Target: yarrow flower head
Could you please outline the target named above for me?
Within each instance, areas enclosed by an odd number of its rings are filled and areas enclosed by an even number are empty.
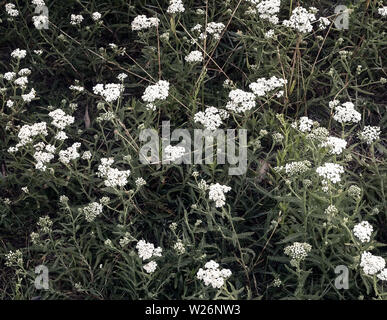
[[[32,88],[29,93],[24,94],[20,95],[22,96],[22,100],[27,103],[30,103],[34,98],[35,100],[36,94],[36,93],[35,89]]]
[[[170,3],[168,8],[167,9],[167,13],[172,13],[170,14],[179,13],[183,13],[185,10],[182,0],[170,0]]]
[[[131,172],[130,170],[122,171],[119,170],[115,168],[111,168],[111,166],[114,162],[114,158],[101,158],[101,163],[98,167],[98,171],[97,176],[105,179],[104,184],[108,187],[121,187],[125,186],[128,182],[127,178],[128,178]]]
[[[362,192],[361,188],[355,185],[351,185],[348,190],[348,195],[355,199],[355,200],[359,200],[361,197],[361,192]]]
[[[385,7],[378,8],[378,12],[381,16],[385,17],[383,16],[387,16],[387,6],[383,6]]]
[[[387,281],[387,268],[384,268],[377,276],[380,280]],[[387,14],[387,6],[386,8],[386,16]]]
[[[101,19],[102,15],[98,12],[94,12],[93,14],[92,12],[92,17],[93,21],[99,21]]]
[[[225,198],[225,193],[227,193],[231,191],[231,187],[225,185],[221,185],[218,183],[214,184],[209,185],[209,199],[213,201],[215,201],[215,207],[220,208],[218,207],[223,207],[225,204],[226,196]]]
[[[116,101],[121,95],[124,90],[124,86],[121,84],[117,84],[112,83],[104,85],[102,84],[97,84],[97,85],[93,87],[93,92],[98,95],[101,95],[106,101],[110,103]]]
[[[259,97],[261,97],[266,95],[274,90],[278,88],[282,88],[286,83],[287,85],[287,80],[285,79],[277,78],[276,76],[272,76],[272,77],[267,79],[265,78],[260,78],[258,79],[254,82],[249,85],[249,87],[252,91],[253,93]]]
[[[211,260],[205,264],[204,269],[200,268],[197,273],[197,279],[201,280],[204,282],[205,286],[209,286],[210,285],[215,289],[221,288],[224,284],[226,279],[228,279],[232,274],[232,272],[228,269],[221,269],[219,268],[219,264],[212,260]]]
[[[370,145],[374,142],[380,139],[381,130],[380,127],[374,126],[365,126],[361,132],[359,133],[359,137],[361,141],[365,142],[366,144]]]
[[[162,248],[160,247],[155,248],[154,244],[146,242],[145,240],[141,240],[137,243],[136,247],[137,248],[139,257],[143,260],[147,260],[153,257],[161,257],[162,255]]]
[[[289,20],[285,20],[283,21],[283,25],[296,30],[301,33],[307,33],[312,31],[313,29],[312,22],[316,20],[316,18],[315,14],[300,6],[301,7],[296,7],[293,11],[291,16]]]
[[[79,15],[71,14],[70,20],[70,24],[73,25],[80,25],[84,19],[82,15]]]
[[[156,108],[157,107],[153,104],[158,100],[164,100],[168,97],[170,85],[168,81],[163,80],[159,80],[156,84],[148,86],[145,90],[144,94],[142,95],[142,99],[143,101],[148,103],[147,108],[151,110],[155,110]]]
[[[328,147],[330,151],[331,154],[335,154],[337,155],[341,154],[346,147],[347,146],[347,142],[343,139],[331,136],[330,135],[321,145],[321,147]]]
[[[18,266],[22,266],[23,264],[23,258],[22,251],[19,249],[18,249],[14,251],[9,251],[5,256],[5,261],[6,259],[5,265],[9,267]]]
[[[341,174],[344,173],[344,169],[341,165],[334,163],[325,163],[325,164],[317,168],[316,170],[317,174],[323,178],[323,182],[322,180],[323,185],[327,185],[329,182],[335,184],[341,181]]]
[[[141,177],[140,177],[136,179],[135,182],[136,186],[139,188],[145,185],[146,185],[146,181]]]
[[[17,17],[19,15],[19,11],[16,8],[15,4],[10,3],[6,3],[8,4],[5,4],[5,9],[8,15],[12,17]]]
[[[294,242],[293,244],[288,246],[284,248],[284,253],[291,258],[290,262],[292,266],[296,266],[307,257],[312,248],[310,244],[306,243]]]
[[[143,265],[143,267],[147,273],[150,273],[148,274],[155,272],[155,271],[157,267],[157,263],[155,261],[151,261],[147,263],[148,264]]]
[[[361,119],[361,114],[357,111],[354,108],[354,104],[351,102],[346,102],[341,105],[337,105],[333,107],[335,112],[333,116],[333,119],[343,124],[350,123],[358,123]]]
[[[222,120],[228,119],[229,115],[225,110],[218,109],[214,107],[210,106],[211,107],[207,107],[205,111],[203,113],[202,111],[198,112],[194,115],[194,121],[202,124],[207,130],[211,130],[211,131],[215,130],[221,126],[222,124]]]
[[[51,145],[46,145],[42,142],[39,143],[34,145],[34,147],[36,151],[33,155],[34,158],[36,162],[35,167],[38,170],[42,171],[46,171],[46,164],[50,162],[54,157],[55,147]]]
[[[306,132],[310,132],[312,129],[314,123],[313,120],[312,120],[305,116],[303,116],[297,121],[293,122],[291,126],[293,127],[293,128],[305,133]]]
[[[135,17],[131,24],[131,27],[133,31],[136,31],[148,29],[152,27],[157,27],[159,23],[159,19],[157,18],[148,18],[144,15],[137,15],[139,16]]]
[[[41,15],[33,16],[32,18],[34,25],[36,29],[40,30],[47,27],[49,22],[49,19],[47,15],[43,15],[43,14]]]
[[[384,259],[382,257],[373,255],[369,252],[364,252],[361,256],[360,268],[361,267],[362,267],[365,274],[370,275],[374,275],[381,271],[385,268],[386,263]]]
[[[33,138],[39,135],[47,136],[48,135],[46,122],[41,122],[31,125],[23,125],[19,131],[18,136],[20,142],[16,145],[17,149],[18,147],[26,145],[28,143],[32,142],[32,138]]]
[[[190,63],[200,62],[203,61],[203,55],[201,51],[196,50],[191,52],[185,57],[185,61],[189,62]]]
[[[278,15],[277,17],[278,12],[279,14],[281,1],[279,0],[247,0],[254,5],[255,5],[261,19],[269,21],[269,22],[274,24],[278,24],[279,20]]]
[[[82,211],[85,216],[85,219],[89,222],[90,222],[94,221],[96,217],[102,213],[103,207],[100,203],[96,202],[92,202],[83,208]]]
[[[304,161],[297,161],[289,163],[288,163],[284,166],[276,167],[275,170],[276,172],[280,172],[284,171],[287,175],[292,176],[299,175],[305,173],[310,170],[311,165],[310,161],[306,160],[302,160]]]
[[[353,234],[354,234],[356,238],[358,238],[360,242],[365,243],[370,241],[370,238],[373,231],[373,227],[370,223],[366,221],[362,221],[362,222],[355,225],[353,229]]]
[[[18,48],[19,49],[15,49],[11,54],[11,57],[17,59],[22,59],[26,57],[26,52],[27,54],[26,50],[22,50]]]
[[[48,115],[53,119],[51,123],[54,126],[62,130],[63,129],[67,127],[69,125],[73,123],[74,123],[75,118],[72,116],[67,115],[62,109],[57,109],[55,110],[50,112]]]
[[[238,113],[242,113],[247,111],[250,110],[256,106],[255,97],[256,96],[252,93],[243,91],[239,89],[235,89],[235,90],[230,91],[229,96],[230,101],[227,103],[226,108],[227,109]]]
[[[82,143],[77,142],[72,145],[65,150],[61,150],[59,153],[59,161],[65,164],[71,163],[69,162],[72,160],[74,160],[80,157],[80,155],[77,149],[80,148],[81,144]]]
[[[216,40],[220,39],[220,36],[225,26],[223,23],[210,22],[207,24],[206,31],[207,33],[213,36]],[[205,38],[205,34],[201,34],[200,38]]]

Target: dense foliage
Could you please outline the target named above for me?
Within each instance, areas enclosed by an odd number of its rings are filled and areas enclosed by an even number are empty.
[[[380,0],[345,1],[349,12],[348,28],[337,28],[334,1],[188,0],[179,1],[135,0],[47,0],[49,28],[39,28],[36,9],[44,1],[8,0],[15,6],[0,5],[0,299],[15,299],[136,299],[386,299],[387,259],[386,156],[387,10]],[[172,130],[179,128],[190,131],[206,127],[247,130],[247,171],[240,175],[229,175],[232,164],[186,164],[170,163],[144,164],[140,159],[141,131],[154,128],[161,136],[162,122],[170,120]],[[35,288],[35,268],[38,264],[48,267],[49,289]],[[337,287],[336,266],[348,267],[348,289]]]

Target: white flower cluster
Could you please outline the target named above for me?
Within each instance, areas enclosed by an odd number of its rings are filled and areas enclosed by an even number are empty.
[[[77,142],[65,150],[61,150],[59,153],[59,161],[63,163],[63,164],[67,164],[70,163],[71,160],[74,160],[80,157],[80,154],[77,149],[81,146],[81,143]]]
[[[169,5],[167,9],[167,13],[173,14],[176,13],[183,13],[185,10],[182,0],[170,0],[170,1]]]
[[[230,101],[227,103],[226,108],[227,109],[238,113],[242,113],[247,111],[250,110],[256,106],[255,97],[256,96],[252,93],[243,91],[239,89],[235,89],[235,90],[230,91],[229,96]]]
[[[339,212],[336,206],[332,205],[329,205],[324,211],[324,213],[328,216],[333,216],[337,214]]]
[[[28,78],[24,76],[18,78],[14,81],[14,85],[15,84],[21,88],[21,89],[25,89],[27,84],[28,84]]]
[[[67,126],[73,123],[74,123],[75,118],[72,116],[67,115],[62,109],[57,109],[55,110],[50,112],[48,115],[53,119],[51,123],[54,126],[62,130]]]
[[[38,170],[42,171],[46,171],[47,168],[46,165],[48,163],[54,158],[54,154],[56,149],[55,146],[48,144],[46,146],[44,142],[39,142],[33,146],[36,152],[33,155],[34,158],[36,162],[35,168]]]
[[[180,146],[176,146],[168,145],[165,149],[166,161],[175,161],[185,155],[185,148]]]
[[[279,0],[247,0],[256,6],[258,12],[261,19],[266,20],[274,24],[278,24],[279,20],[278,15],[277,17],[278,12],[279,14],[281,1]]]
[[[155,110],[156,108],[155,104],[153,103],[157,100],[164,100],[168,97],[170,85],[168,81],[164,80],[159,80],[156,84],[148,86],[142,96],[143,101],[149,103],[145,106],[150,110]]]
[[[80,86],[76,84],[77,85],[70,85],[69,89],[73,91],[82,92],[84,91],[84,87],[82,86]]]
[[[85,219],[89,222],[90,222],[94,221],[96,217],[102,213],[103,207],[100,203],[96,202],[92,202],[83,208],[82,211],[85,216]]]
[[[381,271],[385,268],[386,263],[384,259],[382,257],[373,255],[369,252],[363,252],[361,258],[360,267],[362,267],[365,274],[370,275],[374,275]]]
[[[296,30],[301,33],[307,33],[312,31],[313,29],[312,22],[316,20],[316,18],[315,14],[300,6],[301,7],[296,7],[292,12],[292,14],[289,20],[284,20],[283,23],[285,26]]]
[[[16,74],[15,72],[6,72],[4,75],[4,79],[8,80],[6,81],[11,81],[15,78]]]
[[[17,59],[22,59],[26,57],[26,52],[27,54],[26,50],[22,50],[18,48],[16,49],[11,53],[11,57]]]
[[[231,270],[227,269],[221,269],[219,268],[219,264],[212,260],[211,260],[204,265],[204,269],[200,268],[197,273],[197,279],[201,280],[204,282],[205,286],[207,286],[211,285],[214,289],[219,288],[221,288],[224,284],[226,279],[228,279],[232,274]]]
[[[34,5],[39,6],[45,6],[45,1],[43,0],[33,0],[30,2]]]
[[[100,177],[105,178],[104,184],[108,187],[121,187],[125,186],[128,182],[127,178],[128,178],[130,174],[130,170],[122,171],[119,170],[115,168],[111,168],[111,166],[114,162],[114,158],[101,158],[101,163],[98,167],[98,171],[97,176]]]
[[[373,227],[370,223],[366,221],[362,221],[362,222],[355,225],[353,229],[353,232],[356,238],[357,238],[361,241],[359,242],[365,243],[370,241],[370,238],[373,231]]]
[[[139,188],[145,185],[146,185],[146,183],[145,179],[144,179],[141,177],[140,177],[136,179],[135,182],[136,186]]]
[[[322,184],[326,186],[330,182],[334,184],[340,182],[341,180],[341,174],[344,173],[344,169],[341,165],[334,163],[325,163],[324,165],[317,168],[316,171],[317,172],[319,176],[323,178]]]
[[[5,261],[6,259],[5,265],[9,267],[16,266],[21,266],[23,263],[23,258],[22,251],[19,249],[18,249],[14,251],[10,251],[6,254],[5,255]]]
[[[24,102],[29,103],[36,97],[36,91],[32,88],[30,92],[27,94],[23,94],[21,95]]]
[[[284,248],[284,253],[291,258],[290,262],[292,266],[294,266],[298,264],[307,257],[312,248],[310,244],[306,243],[294,242],[293,244],[288,246]]]
[[[98,95],[100,95],[109,103],[116,101],[124,90],[124,86],[121,84],[117,84],[112,83],[104,85],[102,84],[97,84],[97,85],[93,87],[93,92]]]
[[[225,110],[218,109],[212,106],[208,106],[204,112],[201,111],[196,113],[194,116],[194,121],[200,123],[208,130],[214,131],[222,125],[222,120],[228,119],[229,115]]]
[[[319,23],[319,27],[321,30],[325,30],[330,24],[331,23],[329,19],[325,17],[321,17],[318,19]]]
[[[220,208],[218,207],[223,207],[225,204],[226,196],[225,198],[225,193],[231,191],[231,187],[225,185],[221,185],[218,183],[214,184],[209,185],[209,199],[213,201],[215,201],[215,207]]]
[[[387,16],[387,6],[385,6],[381,8],[378,8],[378,13],[382,16]]]
[[[214,37],[214,39],[220,39],[220,36],[222,32],[225,27],[226,26],[222,23],[221,23],[212,22],[208,23],[206,28],[206,32]],[[205,38],[205,34],[201,34],[200,38]]]
[[[275,171],[279,172],[284,171],[287,175],[292,176],[302,174],[310,170],[311,165],[310,161],[306,160],[302,160],[304,161],[297,161],[289,163],[288,162],[285,166],[277,167],[276,166]]]
[[[180,255],[181,255],[185,253],[186,251],[186,249],[183,242],[180,239],[174,244],[173,248],[179,256]]]
[[[148,29],[152,27],[157,27],[159,23],[159,19],[157,18],[148,18],[144,15],[139,15],[135,17],[131,24],[131,27],[133,31],[136,31]]]
[[[296,129],[302,132],[310,132],[312,129],[314,123],[313,120],[312,120],[305,116],[303,116],[297,121],[293,122],[291,126]]]
[[[128,75],[124,73],[120,73],[117,77],[118,80],[123,81],[128,77]]]
[[[329,135],[329,131],[326,128],[322,127],[318,127],[311,130],[311,131],[306,137],[311,140],[316,140],[320,142],[325,142]]]
[[[23,76],[27,76],[31,74],[31,70],[28,68],[23,68],[19,70],[18,75]]]
[[[19,147],[26,145],[28,143],[32,142],[32,138],[33,138],[39,135],[47,136],[48,135],[46,122],[39,122],[41,123],[36,123],[32,125],[23,125],[19,131],[18,136],[19,140],[20,140],[18,144],[16,146],[16,151],[15,149],[16,152]]]
[[[147,260],[152,258],[153,257],[161,257],[162,255],[162,248],[160,247],[155,248],[154,244],[146,242],[145,240],[141,240],[137,243],[136,247],[137,248],[139,257],[143,260]],[[147,273],[152,273],[156,270],[157,264],[155,261],[151,261],[143,266],[143,267]]]
[[[260,78],[256,80],[256,82],[251,83],[249,86],[253,93],[259,97],[261,97],[266,95],[270,92],[278,88],[282,88],[286,83],[287,85],[287,80],[285,79],[277,78],[276,76],[272,76],[272,77],[267,79],[265,78]]]
[[[380,139],[381,130],[380,127],[376,126],[365,126],[361,132],[359,134],[359,138],[367,144],[370,145],[374,142]]]
[[[356,200],[360,200],[362,191],[361,188],[355,185],[351,185],[348,190],[348,195],[355,199]]]
[[[88,151],[84,151],[81,157],[81,159],[86,160],[90,160],[92,158],[92,154],[91,152],[87,150]]]
[[[34,25],[36,29],[42,29],[43,27],[48,25],[49,20],[47,15],[36,15],[38,16],[33,16],[32,19]]]
[[[380,280],[387,281],[387,268],[384,268],[377,276]],[[387,16],[387,11],[386,14]]]
[[[93,21],[99,21],[101,19],[102,15],[98,12],[94,12],[93,14],[92,12],[92,17]]]
[[[155,272],[155,271],[157,267],[157,263],[154,261],[150,261],[150,262],[144,265],[143,267],[147,273],[151,273]]]
[[[190,63],[200,62],[203,61],[203,55],[201,51],[196,50],[191,52],[185,57],[185,61],[189,62]]]
[[[70,24],[73,25],[80,25],[84,19],[82,15],[79,15],[71,14]]]
[[[347,146],[347,142],[343,139],[331,136],[330,135],[321,145],[321,147],[327,147],[330,149],[330,153],[338,155],[341,154],[346,147]]]
[[[12,17],[17,17],[19,15],[19,11],[16,8],[15,4],[10,3],[6,3],[8,4],[5,4],[5,9],[8,15]]]
[[[361,119],[361,114],[357,111],[354,108],[354,104],[351,102],[346,102],[342,104],[341,105],[337,104],[337,99],[334,104],[329,103],[331,108],[331,106],[333,107],[335,112],[333,118],[335,120],[342,124],[349,123],[358,123]]]

